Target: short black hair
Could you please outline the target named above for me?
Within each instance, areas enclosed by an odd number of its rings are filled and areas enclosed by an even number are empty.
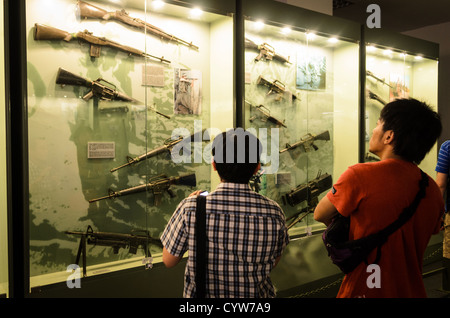
[[[419,164],[437,141],[442,131],[442,125],[440,115],[424,102],[412,98],[408,99],[397,99],[385,105],[381,111],[380,115],[380,119],[383,123],[383,131],[393,130],[394,134],[394,153],[406,160],[414,163]]]
[[[250,179],[253,175],[259,163],[262,150],[262,145],[258,138],[251,133],[240,128],[230,129],[215,137],[212,146],[212,151],[213,159],[215,163],[217,172],[223,181],[236,183],[248,183]]]

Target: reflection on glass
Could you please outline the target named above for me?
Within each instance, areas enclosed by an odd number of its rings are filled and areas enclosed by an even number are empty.
[[[316,204],[331,188],[333,176],[342,173],[349,163],[357,163],[357,154],[358,60],[358,45],[335,36],[322,34],[315,30],[300,30],[292,27],[268,25],[258,21],[247,20],[245,26],[245,99],[246,127],[254,130],[262,136],[267,149],[267,157],[258,176],[259,192],[278,202],[285,212],[291,235],[297,234],[308,235],[323,225],[314,222],[312,213]]]

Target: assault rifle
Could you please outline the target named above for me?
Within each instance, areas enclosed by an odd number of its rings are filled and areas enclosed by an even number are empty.
[[[174,139],[172,137],[165,140],[163,145],[152,150],[146,153],[134,158],[127,156],[127,163],[121,165],[110,170],[110,172],[113,172],[127,166],[137,163],[141,161],[158,155],[165,152],[170,153],[173,147],[177,144],[181,142],[193,142],[197,141],[198,137],[202,140],[202,137],[205,130],[201,130],[203,131],[195,133],[188,137],[184,138],[180,136]],[[210,138],[208,134],[206,138]]]
[[[72,40],[82,40],[90,44],[90,56],[94,58],[99,58],[102,46],[110,47],[124,52],[130,55],[133,55],[141,57],[152,58],[167,63],[172,63],[168,60],[164,59],[164,57],[160,57],[154,56],[134,48],[120,44],[102,37],[93,36],[93,33],[87,30],[74,33],[72,33],[49,26],[41,24],[35,23],[34,34],[34,40],[54,40],[70,42]]]
[[[261,113],[263,117],[262,120],[263,121],[269,121],[277,125],[280,125],[287,128],[287,126],[281,121],[271,115],[270,114],[270,110],[266,107],[263,105],[255,106],[248,102],[248,101],[244,101],[252,107],[254,107],[257,111]],[[251,122],[253,122],[254,118],[255,120],[257,116],[256,115],[249,118],[250,123]]]
[[[368,89],[369,98],[377,101],[383,105],[383,106],[386,105],[386,102],[380,97],[376,94],[369,90]]]
[[[317,177],[309,182],[301,185],[287,193],[282,198],[284,204],[288,204],[294,206],[303,202],[306,201],[308,202],[308,206],[316,205],[318,202],[318,196],[323,192],[328,189],[332,186],[332,176],[327,173],[323,174],[323,176],[319,170]]]
[[[163,31],[163,30],[140,19],[131,17],[129,15],[124,9],[113,12],[108,12],[103,9],[87,3],[82,1],[78,1],[77,6],[77,10],[81,18],[92,18],[105,20],[107,21],[112,20],[116,20],[131,26],[134,27],[145,30],[151,34],[155,35],[166,40],[171,41],[185,45],[198,51],[198,47],[192,44],[192,42],[188,42]]]
[[[195,174],[191,174],[178,177],[168,177],[165,175],[161,175],[150,179],[148,183],[126,189],[122,190],[114,191],[110,189],[108,190],[108,194],[109,195],[89,200],[89,204],[90,203],[106,199],[113,199],[122,196],[124,196],[141,192],[150,191],[153,193],[155,201],[155,206],[159,205],[162,193],[166,190],[172,199],[175,195],[170,188],[171,185],[175,185],[196,186],[196,178]]]
[[[302,147],[303,151],[307,152],[311,151],[311,147],[312,148],[317,151],[318,147],[313,143],[317,140],[322,140],[329,141],[330,139],[330,135],[328,130],[317,135],[313,135],[309,133],[304,136],[301,140],[291,145],[287,143],[285,148],[279,151],[279,153],[282,153],[286,151],[294,149],[300,146]]]
[[[66,231],[65,233],[69,235],[78,235],[81,237],[76,259],[75,264],[79,265],[80,256],[83,256],[83,276],[86,277],[86,244],[98,246],[103,246],[112,247],[114,254],[117,254],[120,248],[129,248],[129,253],[136,254],[138,248],[140,247],[144,249],[147,257],[151,257],[149,246],[151,243],[161,248],[164,247],[163,246],[160,240],[150,236],[148,231],[144,230],[134,230],[129,234],[105,232],[94,232],[90,224],[85,232]]]
[[[291,63],[288,58],[286,58],[276,53],[273,47],[266,43],[265,43],[258,45],[254,42],[247,38],[245,38],[245,47],[250,49],[259,50],[259,54],[255,59],[255,61],[258,61],[264,58],[264,60],[277,60],[283,63],[287,63],[291,64]]]
[[[366,71],[366,75],[371,77],[380,82],[392,88],[395,88],[392,85],[388,84],[385,80],[380,78],[376,76],[370,71]]]
[[[275,80],[271,82],[265,79],[261,76],[259,76],[257,80],[257,85],[267,86],[269,88],[269,92],[266,94],[269,95],[273,93],[276,93],[277,95],[275,99],[278,101],[282,98],[284,98],[284,93],[289,93],[294,101],[298,97],[288,91],[286,91],[285,85],[281,82],[277,80]]]
[[[91,89],[87,94],[82,97],[83,100],[87,101],[94,96],[106,101],[119,100],[126,101],[136,103],[140,103],[139,101],[122,93],[117,90],[115,85],[101,78],[94,81],[89,80],[60,68],[59,67],[56,79],[56,84],[65,85],[83,86]],[[154,111],[158,114],[170,120],[170,116],[161,113],[157,111],[152,107],[149,108]]]

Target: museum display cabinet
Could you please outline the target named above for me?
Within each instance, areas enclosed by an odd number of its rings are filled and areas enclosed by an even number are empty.
[[[364,32],[365,70],[365,76],[361,79],[365,82],[364,101],[364,115],[362,124],[365,128],[361,137],[361,146],[363,150],[361,161],[366,162],[380,160],[368,151],[369,141],[372,131],[375,127],[381,110],[385,104],[398,98],[413,98],[424,101],[437,111],[438,103],[438,68],[439,46],[435,43],[414,38],[401,34],[387,32],[381,29],[371,29],[365,28]],[[436,144],[420,165],[422,169],[430,175],[434,175],[437,158],[437,146]]]
[[[262,136],[267,149],[259,177],[261,192],[279,203],[284,208],[291,234],[311,234],[324,226],[314,221],[312,212],[319,199],[330,190],[333,182],[348,166],[358,161],[358,139],[355,133],[358,129],[359,85],[359,49],[360,29],[358,24],[344,23],[331,17],[319,14],[312,17],[310,12],[300,9],[296,10],[268,1],[266,5],[275,8],[263,11],[251,0],[244,11],[245,21],[245,96],[244,117],[245,126],[256,131]],[[332,28],[335,22],[342,27]]]
[[[272,274],[272,279],[281,293],[321,278],[337,273],[322,247],[321,233],[325,228],[324,224],[314,220],[313,211],[319,200],[330,191],[333,183],[348,166],[358,162],[358,156],[359,72],[359,50],[360,28],[358,24],[298,8],[294,8],[271,1],[246,1],[243,11],[245,20],[244,31],[244,95],[243,120],[245,127],[258,133],[266,150],[261,169],[257,179],[256,188],[263,194],[276,201],[284,210],[291,240],[279,264]],[[315,255],[313,260],[306,255]],[[299,258],[299,250],[304,257]]]
[[[160,235],[181,200],[197,189],[213,191],[220,181],[211,164],[211,140],[222,131],[242,127],[258,136],[263,145],[262,168],[249,184],[254,190],[276,201],[285,211],[291,241],[272,275],[279,297],[296,295],[309,288],[322,290],[321,284],[331,284],[341,277],[339,269],[330,262],[321,239],[324,225],[313,220],[314,207],[348,166],[366,160],[366,139],[381,107],[397,93],[426,99],[437,106],[437,51],[433,44],[392,34],[382,35],[353,22],[270,0],[187,0],[161,1],[131,0],[119,2],[103,0],[7,0],[5,7],[5,63],[6,138],[0,130],[0,144],[6,139],[7,158],[0,157],[0,190],[4,185],[8,198],[0,201],[7,213],[0,216],[5,239],[0,247],[0,261],[10,270],[0,272],[0,291],[14,290],[9,296],[52,297],[144,297],[182,297],[185,259],[175,270],[162,265]],[[397,55],[390,57],[382,54],[388,47]],[[414,53],[422,53],[422,60],[416,60]],[[376,51],[368,51],[373,43]]]
[[[29,232],[29,267],[30,289],[66,280],[71,275],[91,276],[138,266],[149,269],[160,260],[162,249],[159,237],[180,201],[196,189],[210,190],[218,181],[211,168],[210,143],[211,136],[234,126],[233,19],[232,14],[233,6],[199,7],[192,1],[126,1],[120,4],[107,1],[52,0],[48,1],[25,1],[27,141],[28,190]]]

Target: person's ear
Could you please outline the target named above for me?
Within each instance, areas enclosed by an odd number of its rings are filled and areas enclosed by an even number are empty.
[[[394,132],[393,130],[389,130],[384,133],[384,144],[392,144],[394,140]]]

